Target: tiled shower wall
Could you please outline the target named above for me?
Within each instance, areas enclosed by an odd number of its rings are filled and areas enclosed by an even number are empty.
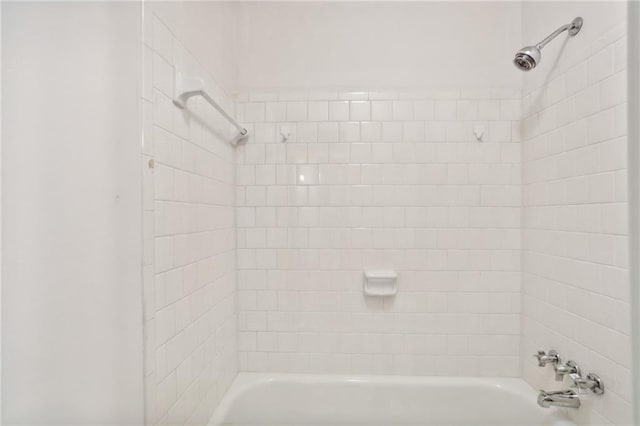
[[[238,118],[249,125],[252,138],[237,150],[237,191],[240,366],[245,371],[445,375],[519,376],[521,210],[519,121],[521,113],[520,90],[452,90],[387,92],[371,91],[348,92],[250,93],[239,97]],[[398,295],[387,299],[364,297],[361,276],[367,269],[392,269],[398,272]]]
[[[567,54],[550,80],[543,86],[527,92],[524,97],[523,144],[523,203],[524,207],[523,274],[523,375],[536,388],[566,387],[569,383],[552,382],[552,371],[539,369],[530,356],[538,349],[556,348],[568,359],[575,359],[585,372],[596,371],[603,379],[608,389],[602,397],[583,396],[583,406],[579,411],[571,410],[572,415],[589,424],[630,424],[630,337],[627,230],[626,75],[626,32],[623,24],[604,35],[585,51],[571,57]]]
[[[173,67],[190,68],[198,75],[208,75],[160,18],[153,16],[144,36],[144,189],[147,410],[147,424],[205,422],[238,370],[246,371],[439,375],[521,376],[537,387],[566,386],[550,381],[551,372],[537,368],[530,355],[538,349],[554,347],[604,378],[608,390],[602,399],[584,397],[579,421],[598,424],[624,424],[629,414],[629,353],[626,254],[625,28],[612,30],[581,55],[572,55],[543,87],[524,91],[505,89],[469,90],[250,92],[237,96],[237,117],[249,127],[251,138],[236,149],[229,147],[224,123],[197,99],[191,100],[192,113],[183,113],[171,104]],[[383,300],[363,296],[362,273],[368,269],[394,269],[399,273],[397,297]],[[208,84],[217,99],[228,99],[209,75]]]
[[[234,106],[196,59],[152,10],[153,3],[145,3],[142,91],[144,132],[142,166],[144,182],[143,192],[145,336],[146,424],[206,424],[220,399],[237,373],[237,319],[236,310],[234,148],[228,143],[227,124],[199,99],[190,100],[188,113],[172,105],[174,67],[197,76],[206,76],[207,89],[228,108]]]

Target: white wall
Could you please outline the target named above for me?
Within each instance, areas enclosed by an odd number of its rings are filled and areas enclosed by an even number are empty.
[[[241,368],[253,371],[287,371],[439,374],[512,374],[508,337],[490,327],[490,319],[472,333],[452,325],[456,319],[509,313],[485,282],[474,280],[474,272],[486,277],[494,262],[482,263],[483,256],[500,249],[489,244],[506,237],[482,237],[462,224],[468,217],[456,210],[460,194],[481,185],[481,202],[494,203],[482,185],[498,185],[500,195],[508,194],[511,174],[498,172],[520,164],[505,157],[495,158],[486,174],[478,175],[487,145],[468,144],[470,122],[479,121],[496,99],[490,90],[469,99],[465,88],[524,87],[524,244],[506,250],[523,248],[525,278],[521,362],[525,378],[535,387],[556,388],[549,371],[536,368],[530,355],[537,349],[554,347],[611,383],[604,398],[584,397],[584,407],[572,415],[583,424],[626,424],[630,414],[629,305],[627,272],[625,131],[626,85],[625,3],[619,2],[525,2],[520,11],[515,4],[479,4],[241,4],[239,87],[256,89],[240,96],[239,113],[255,130],[249,143],[238,151],[238,219]],[[567,40],[566,33],[544,49],[542,62],[534,72],[518,73],[510,63],[517,48],[535,43],[577,15],[586,19],[580,36]],[[395,302],[376,303],[362,298],[359,278],[363,268],[390,267],[401,270],[400,291]],[[460,33],[447,32],[445,45],[429,31],[440,30],[438,23],[454,28],[454,19],[472,25]],[[439,99],[443,92],[396,91],[393,86],[448,86],[450,99]],[[410,168],[445,167],[448,173],[415,181]],[[444,133],[438,134],[438,104],[452,102]],[[457,148],[472,156],[468,164],[446,161]],[[446,56],[462,49],[463,41],[472,45],[462,67],[460,57]],[[491,13],[500,21],[486,39],[487,29],[474,27],[491,21]],[[449,220],[436,225],[438,208],[449,208]],[[415,195],[432,183],[442,191],[423,197]],[[459,264],[475,270],[444,279]],[[480,335],[488,346],[507,352],[490,353],[475,343]],[[280,126],[292,128],[291,140],[281,143]],[[424,116],[424,105],[436,105],[431,115]],[[432,263],[437,252],[444,253],[441,265]],[[505,362],[492,370],[492,362],[502,357]],[[432,230],[434,239],[417,241]],[[519,125],[509,137],[518,141]],[[503,206],[492,205],[494,218]],[[518,272],[508,283],[518,286]],[[502,108],[493,119],[504,120]],[[431,203],[417,216],[423,202]],[[403,22],[399,29],[388,22]],[[407,230],[414,239],[402,238]],[[457,185],[458,195],[448,194]],[[470,24],[463,17],[474,14]]]
[[[250,371],[426,375],[517,376],[519,372],[520,279],[520,148],[517,126],[521,105],[518,90],[477,90],[354,92],[253,93],[239,105],[239,116],[251,125],[252,135],[247,144],[238,148],[238,248],[241,368]],[[387,299],[365,297],[362,290],[363,270],[390,269],[398,271],[398,295]],[[481,126],[485,132],[483,142],[477,142],[472,128]],[[293,133],[285,143],[280,135],[281,126],[289,127]]]
[[[597,372],[608,386],[604,396],[583,395],[583,407],[569,412],[582,424],[631,424],[630,295],[628,277],[626,94],[626,29],[623,3],[551,3],[525,6],[524,32],[544,36],[549,16],[569,21],[579,14],[585,18],[584,29],[561,50],[563,36],[543,52],[543,65],[524,76],[526,89],[523,108],[523,203],[524,209],[522,343],[522,365],[524,378],[536,388],[550,389],[569,386],[568,379],[563,383],[553,382],[553,370],[538,368],[531,355],[538,349],[558,349],[565,359],[574,359],[585,372]]]
[[[139,424],[143,420],[141,268],[140,263],[141,182],[139,164],[140,140],[138,113],[139,7],[131,3],[4,3],[2,17],[3,110],[2,203],[2,283],[2,392],[3,424]]]
[[[511,58],[520,45],[520,3],[359,2],[263,3],[240,3],[238,86],[251,89],[240,95],[239,117],[252,125],[252,138],[238,150],[238,247],[241,369],[258,371],[377,373],[388,374],[517,375],[519,369],[520,151],[517,121],[520,116],[520,73],[511,66]],[[400,274],[398,296],[385,301],[365,298],[361,290],[363,269],[395,268]],[[485,143],[475,142],[473,126],[485,127]],[[290,127],[293,136],[284,144],[280,137],[280,126]],[[401,90],[407,86],[431,88],[427,90]]]
[[[204,79],[208,92],[229,111],[233,111],[233,103],[222,88],[217,76],[223,79],[233,75],[233,65],[226,50],[199,51],[203,42],[233,40],[233,33],[226,25],[215,25],[224,19],[216,14],[229,8],[193,3],[146,3],[145,7],[143,48],[144,64],[142,99],[144,115],[144,145],[142,158],[144,226],[145,366],[147,413],[146,424],[205,424],[238,371],[237,336],[237,299],[235,233],[235,148],[228,143],[232,136],[227,122],[209,105],[197,97],[189,101],[189,109],[184,111],[172,104],[174,70]]]
[[[216,83],[229,94],[233,94],[237,84],[237,66],[238,62],[237,39],[237,27],[238,19],[237,6],[236,2],[214,1],[163,1],[155,2],[153,7],[154,13],[163,20],[173,33],[198,60],[209,74],[215,76]]]
[[[241,2],[238,26],[238,87],[242,89],[268,88],[329,87],[370,89],[384,87],[520,87],[520,78],[509,65],[514,53],[521,46],[520,2],[245,2]]]

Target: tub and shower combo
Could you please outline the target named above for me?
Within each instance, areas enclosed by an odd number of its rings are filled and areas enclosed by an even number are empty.
[[[627,56],[627,39],[640,25],[627,26],[627,1],[560,0],[556,1],[131,1],[0,1],[2,48],[2,375],[2,425],[271,426],[624,426],[632,424],[632,374],[633,337],[631,296],[629,219],[638,172],[627,160],[640,144],[627,144],[633,101],[627,79],[639,49]]]
[[[225,395],[210,422],[210,426],[343,425],[500,426],[567,426],[576,424],[567,416],[567,410],[581,408],[580,392],[603,395],[605,385],[597,374],[591,373],[584,375],[575,361],[564,362],[556,350],[539,350],[535,355],[539,367],[553,366],[555,381],[563,383],[566,375],[571,386],[564,389],[535,391],[520,378],[486,378],[319,375],[240,373]],[[516,53],[513,63],[519,70],[528,71],[534,69],[541,59],[541,49],[557,36],[566,31],[573,37],[579,33],[583,24],[582,18],[577,17],[570,23],[559,28],[536,45],[524,47]],[[393,297],[397,291],[395,284],[397,277],[394,271],[366,271],[363,280],[364,293],[369,297]]]

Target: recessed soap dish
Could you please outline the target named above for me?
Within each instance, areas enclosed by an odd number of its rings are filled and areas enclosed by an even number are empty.
[[[364,286],[364,293],[369,296],[375,296],[379,297],[392,296],[397,293],[396,280],[397,282],[397,273],[392,270],[378,270],[374,271],[365,271],[363,280]]]

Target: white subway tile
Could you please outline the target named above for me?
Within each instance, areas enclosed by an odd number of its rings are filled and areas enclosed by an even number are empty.
[[[281,102],[267,102],[265,105],[265,120],[269,122],[281,122],[286,120],[286,104]],[[250,120],[244,119],[247,121],[252,121]]]
[[[335,101],[333,102],[329,102],[328,107],[329,105],[329,120],[334,121],[345,121],[349,120],[349,101]]]
[[[587,62],[587,83],[592,84],[596,83],[613,74],[614,71],[613,46],[609,46],[589,58]]]
[[[414,106],[412,101],[405,101],[399,100],[397,101],[392,101],[393,109],[393,120],[414,120]]]
[[[478,105],[478,101],[474,100],[459,100],[456,107],[457,109],[457,120],[478,120],[478,111],[479,107]]]
[[[173,83],[174,75],[173,67],[163,57],[156,53],[153,53],[153,87],[168,96],[173,97]]]
[[[318,142],[338,142],[339,133],[338,128],[338,123],[329,122],[327,123],[318,123]]]
[[[308,116],[309,120],[314,121],[327,121],[329,118],[329,103],[326,101],[317,101],[313,102],[308,102]]]
[[[600,82],[600,98],[601,108],[607,108],[618,105],[626,101],[627,91],[627,80],[625,72],[620,72]]]
[[[371,103],[368,101],[350,101],[350,121],[367,121],[371,119]]]
[[[393,103],[390,101],[371,101],[371,112],[372,120],[379,121],[387,121],[393,119]]]
[[[497,120],[501,118],[501,101],[497,100],[478,100],[478,114],[477,118],[481,120]],[[507,101],[502,101],[502,102],[508,112],[510,108],[504,103]],[[511,101],[513,102],[517,102],[519,106],[519,101]],[[520,117],[515,118],[519,119]]]
[[[360,123],[356,122],[344,122],[340,123],[339,130],[339,138],[340,142],[356,142],[360,141]]]
[[[171,64],[172,62],[173,37],[168,27],[154,15],[152,18],[153,22],[153,46],[154,51],[161,55],[163,58]]]
[[[455,120],[457,117],[457,105],[456,101],[444,100],[440,100],[435,102],[435,120]]]
[[[432,100],[418,100],[414,102],[414,117],[416,120],[420,120],[424,121],[429,120],[433,120],[435,116],[435,102]],[[387,118],[391,120],[391,117]]]
[[[301,121],[307,119],[307,102],[298,101],[296,102],[286,102],[286,113],[287,121]]]

